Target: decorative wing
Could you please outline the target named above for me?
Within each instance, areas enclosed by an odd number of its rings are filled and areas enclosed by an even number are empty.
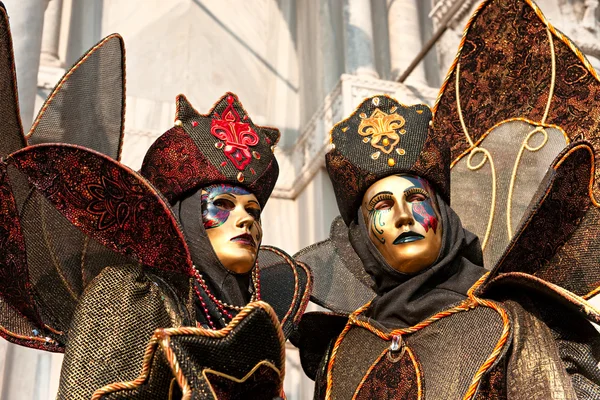
[[[78,146],[42,144],[27,147],[12,154],[7,158],[0,200],[6,207],[4,217],[0,222],[0,232],[3,254],[1,273],[10,277],[0,283],[1,311],[0,331],[11,341],[33,347],[62,352],[76,305],[84,289],[105,267],[139,263],[150,268],[180,274],[185,277],[191,277],[192,261],[181,230],[168,205],[153,187],[133,171],[107,156]]]
[[[192,277],[192,261],[181,230],[168,205],[148,182],[131,169],[100,153],[73,145],[50,145],[32,146],[14,153],[8,158],[8,162],[25,175],[31,184],[46,199],[73,225],[84,233],[115,252],[135,260],[147,266],[161,270],[185,273]]]
[[[65,143],[79,145],[102,153],[116,160],[120,160],[124,129],[125,105],[125,52],[123,40],[117,33],[103,39],[79,59],[64,75],[48,97],[39,112],[27,136],[29,144],[52,143]]]
[[[9,154],[25,146],[26,142],[21,121],[18,102],[16,74],[12,40],[9,24],[9,19],[3,4],[0,1],[0,115],[2,115],[2,123],[0,129],[0,157],[5,157]]]
[[[536,231],[540,239],[557,232],[572,232],[556,239],[551,247],[539,243],[535,251],[544,254],[532,264],[523,259],[518,264],[514,259],[511,268],[520,268],[580,294],[585,294],[598,283],[595,247],[584,247],[585,238],[594,236],[595,228],[600,222],[600,213],[594,197],[600,193],[600,188],[596,182],[599,172],[597,164],[593,181],[572,182],[571,197],[587,196],[587,212],[576,219],[562,218],[557,214],[539,214],[540,201],[552,201],[556,210],[573,216],[583,210],[570,210],[569,198],[539,197],[548,181],[562,176],[560,170],[570,164],[566,161],[583,150],[574,151],[579,144],[588,146],[595,154],[600,148],[600,103],[596,100],[600,94],[600,78],[589,62],[569,39],[550,25],[536,5],[531,0],[485,0],[479,7],[467,25],[457,56],[443,85],[434,109],[433,129],[437,135],[445,136],[451,145],[452,163],[452,205],[461,217],[465,226],[481,236],[487,268],[504,272],[509,255],[522,245],[524,224],[544,224],[554,232]],[[560,268],[568,268],[566,260],[577,260],[577,278],[569,274],[561,275]],[[570,144],[574,152],[567,156],[563,149]]]
[[[588,297],[595,293],[596,289],[600,284],[600,272],[597,267],[597,241],[599,228],[594,222],[600,212],[590,196],[594,177],[594,154],[591,144],[584,142],[577,142],[565,149],[552,165],[532,201],[533,206],[527,218],[522,221],[506,251],[488,277],[488,282],[504,274],[527,274],[539,279],[567,290],[579,296]],[[586,261],[585,257],[592,257],[595,261]]]

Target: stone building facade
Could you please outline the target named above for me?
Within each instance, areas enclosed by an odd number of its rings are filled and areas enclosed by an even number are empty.
[[[135,169],[139,168],[144,154],[152,141],[173,124],[176,94],[185,93],[197,110],[206,110],[227,90],[237,93],[256,123],[279,127],[283,135],[277,151],[281,173],[272,197],[264,213],[265,243],[279,246],[292,254],[303,247],[327,237],[330,223],[337,214],[333,190],[323,166],[329,128],[352,111],[362,98],[377,93],[387,93],[406,103],[424,102],[432,104],[447,70],[455,55],[464,25],[480,0],[62,0],[3,0],[9,13],[15,47],[21,112],[24,126],[29,126],[45,97],[64,72],[85,51],[106,35],[117,31],[124,37],[127,53],[127,109],[123,162]],[[12,346],[0,338],[0,400],[43,400],[55,398],[62,357]],[[600,34],[598,0],[538,0],[538,4],[554,24],[577,43],[595,66],[600,67]],[[430,53],[402,85],[396,81],[455,3],[464,3],[450,22],[450,27]],[[302,372],[296,352],[290,344],[285,387],[289,400],[312,398],[312,385]]]

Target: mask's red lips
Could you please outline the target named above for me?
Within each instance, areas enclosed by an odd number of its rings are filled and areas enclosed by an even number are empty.
[[[230,240],[239,243],[243,245],[250,246],[254,248],[256,248],[256,244],[253,238],[250,234],[246,233],[235,237]]]

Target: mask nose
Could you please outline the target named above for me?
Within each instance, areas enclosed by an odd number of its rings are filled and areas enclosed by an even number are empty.
[[[404,226],[410,226],[414,225],[415,221],[412,212],[412,208],[409,203],[405,201],[401,201],[396,203],[395,207],[396,219],[396,228],[400,228]]]

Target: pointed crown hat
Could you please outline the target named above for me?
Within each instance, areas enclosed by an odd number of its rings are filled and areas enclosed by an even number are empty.
[[[365,99],[349,117],[338,123],[331,129],[330,136],[332,149],[326,156],[326,166],[333,185],[340,213],[347,225],[355,218],[364,193],[372,184],[386,176],[403,173],[415,174],[428,180],[449,204],[450,182],[450,156],[448,144],[433,135],[430,126],[432,115],[430,108],[423,104],[407,106],[388,96],[378,95]]]
[[[177,97],[177,114],[175,126],[166,132],[155,141],[146,154],[140,173],[153,184],[172,204],[185,195],[205,186],[216,183],[225,183],[245,187],[256,196],[260,204],[264,206],[272,191],[278,176],[279,168],[273,152],[280,136],[278,129],[255,125],[235,94],[227,93],[215,103],[209,114],[203,115],[198,113],[183,95]]]

